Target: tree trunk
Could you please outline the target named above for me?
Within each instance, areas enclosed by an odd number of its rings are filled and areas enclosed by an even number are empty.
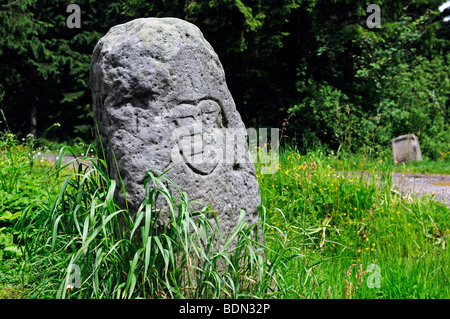
[[[36,139],[37,135],[37,107],[35,106],[33,106],[31,111],[30,118],[30,132]]]

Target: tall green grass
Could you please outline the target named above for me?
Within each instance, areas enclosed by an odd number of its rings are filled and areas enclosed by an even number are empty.
[[[206,203],[200,211],[194,209],[186,194],[161,172],[149,173],[145,183],[147,197],[134,216],[114,203],[114,194],[118,186],[115,181],[108,179],[95,160],[91,159],[91,165],[76,163],[77,169],[69,172],[65,178],[59,194],[35,213],[23,215],[20,239],[24,248],[24,273],[28,275],[29,297],[40,298],[243,298],[268,298],[285,294],[287,288],[283,280],[283,274],[291,260],[304,257],[286,243],[280,243],[275,252],[264,245],[265,221],[265,210],[262,205],[259,210],[261,222],[249,226],[245,221],[245,212],[241,211],[236,228],[226,235],[220,231],[216,214]],[[80,288],[73,287],[74,270],[79,267]],[[158,221],[162,212],[170,217],[168,223],[161,227]],[[163,212],[156,203],[161,200],[166,203],[167,211]],[[57,169],[57,175],[71,163]]]
[[[290,244],[301,248],[301,253],[307,257],[283,277],[296,289],[290,297],[305,298],[450,298],[448,239],[450,235],[450,211],[444,204],[435,200],[432,194],[417,198],[401,194],[392,182],[393,166],[388,157],[357,159],[327,154],[321,150],[311,151],[303,156],[294,149],[286,149],[280,153],[280,165],[275,175],[258,175],[262,197],[268,211],[268,222],[286,232]],[[367,282],[374,271],[367,271],[372,263],[380,268],[381,288],[369,288]]]

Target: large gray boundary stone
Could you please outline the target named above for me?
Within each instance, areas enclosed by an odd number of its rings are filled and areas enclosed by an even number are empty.
[[[234,129],[245,133],[245,127],[226,84],[225,73],[217,55],[197,26],[177,18],[141,18],[111,28],[107,34],[99,40],[93,52],[90,77],[95,121],[98,126],[98,137],[103,145],[109,176],[120,185],[119,173],[125,187],[128,206],[133,215],[145,198],[144,181],[147,171],[172,169],[166,174],[187,194],[189,199],[209,203],[218,214],[222,231],[232,230],[236,224],[241,209],[246,211],[246,219],[250,224],[258,221],[257,210],[261,200],[253,162],[250,155],[245,162],[226,158],[223,143],[208,144],[201,152],[209,161],[195,161],[189,152],[174,132],[180,131],[193,140],[199,137],[205,144],[215,139],[214,130]],[[125,207],[124,199],[118,186],[116,201],[120,206]],[[247,143],[243,150],[248,153]]]

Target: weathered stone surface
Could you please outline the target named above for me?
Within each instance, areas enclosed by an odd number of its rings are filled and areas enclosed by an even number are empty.
[[[167,174],[191,199],[209,203],[220,215],[222,230],[231,230],[237,221],[240,209],[246,210],[248,222],[257,222],[257,208],[260,203],[259,188],[255,174],[255,168],[248,154],[245,127],[226,84],[224,71],[217,55],[196,26],[180,19],[170,18],[142,18],[114,27],[96,44],[91,63],[91,84],[95,120],[98,125],[100,138],[105,151],[110,177],[119,183],[119,172],[125,186],[127,201],[131,212],[135,213],[145,197],[144,188],[144,179],[148,171],[171,169]],[[236,133],[236,143],[229,144],[225,137],[229,131]],[[117,195],[118,204],[124,206],[123,196]],[[114,155],[119,168],[117,172]]]
[[[393,159],[395,164],[406,163],[415,160],[422,161],[422,156],[420,146],[417,137],[413,134],[410,134],[401,136],[392,139],[392,143]]]

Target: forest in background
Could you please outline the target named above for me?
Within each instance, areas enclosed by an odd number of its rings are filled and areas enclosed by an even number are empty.
[[[450,65],[450,21],[443,22],[450,10],[438,11],[444,0],[361,1],[339,0],[213,0],[209,1],[179,0],[123,0],[102,2],[87,0],[68,1],[58,0],[0,0],[0,110],[0,130],[8,129],[23,138],[29,133],[60,141],[93,140],[94,126],[89,85],[89,65],[94,45],[112,26],[142,17],[179,17],[197,25],[218,54],[225,70],[228,85],[246,127],[285,127],[286,140],[303,150],[316,147],[323,147],[332,150],[345,149],[349,151],[368,150],[375,152],[389,148],[391,138],[412,132],[418,136],[424,156],[436,159],[448,156],[450,149]],[[72,1],[81,7],[81,28],[68,28],[66,22],[69,14],[65,9]],[[366,24],[369,14],[365,10],[371,2],[381,7],[381,27],[370,29]],[[47,131],[55,122],[60,124]]]

